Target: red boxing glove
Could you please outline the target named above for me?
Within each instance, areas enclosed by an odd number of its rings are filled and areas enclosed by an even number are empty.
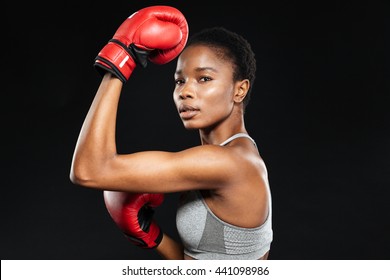
[[[124,83],[127,81],[137,64],[146,67],[148,60],[157,64],[164,64],[169,62],[179,55],[185,46],[188,38],[188,25],[186,20],[182,13],[175,8],[168,6],[151,6],[142,9],[128,17],[120,26],[113,37],[108,43],[99,53],[95,60],[94,66],[102,76],[107,71],[112,73]]]
[[[106,207],[110,215],[116,224],[131,242],[136,245],[143,248],[155,248],[161,242],[163,234],[153,217],[154,209],[163,203],[164,198],[164,194],[154,194],[146,193],[142,194],[138,193],[132,193],[109,191],[104,191],[104,199]]]

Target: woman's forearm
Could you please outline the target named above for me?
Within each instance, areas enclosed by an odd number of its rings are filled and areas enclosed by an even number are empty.
[[[87,180],[94,174],[99,174],[100,169],[108,158],[111,158],[116,155],[116,150],[115,133],[117,109],[123,82],[107,73],[104,77],[95,96],[81,129],[73,157],[71,173],[71,177],[77,182],[77,180]]]
[[[170,237],[168,235],[164,234],[161,243],[156,247],[156,251],[157,251],[159,255],[161,255],[163,259],[170,260],[183,260],[184,258],[183,245],[178,242],[174,240]]]

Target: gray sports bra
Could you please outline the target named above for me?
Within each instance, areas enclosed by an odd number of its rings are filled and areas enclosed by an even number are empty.
[[[265,222],[258,227],[252,228],[245,228],[236,226],[223,221],[214,214],[208,206],[199,191],[189,191],[182,194],[176,216],[176,223],[178,232],[183,244],[185,254],[195,259],[204,260],[226,260],[230,259],[241,260],[253,260],[258,259],[270,250],[270,246],[273,239],[271,203],[271,197],[269,203],[269,213]],[[235,139],[241,137],[247,137],[256,145],[255,141],[248,135],[244,133],[240,133],[234,135],[219,145],[223,146]]]

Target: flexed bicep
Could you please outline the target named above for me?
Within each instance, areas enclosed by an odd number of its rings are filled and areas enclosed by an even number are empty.
[[[230,154],[224,151],[224,148],[213,145],[204,145],[177,152],[149,151],[123,155],[118,155],[107,161],[104,168],[90,181],[89,187],[110,190],[115,190],[133,192],[168,193],[179,192],[194,189],[209,189],[222,186],[232,173],[231,166]]]

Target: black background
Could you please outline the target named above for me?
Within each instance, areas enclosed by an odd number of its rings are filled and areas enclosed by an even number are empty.
[[[92,66],[95,57],[125,18],[137,10],[150,5],[171,5],[180,9],[186,17],[190,28],[190,34],[210,26],[224,26],[245,36],[252,45],[258,62],[258,70],[251,101],[246,112],[247,130],[257,142],[268,169],[273,198],[273,216],[274,238],[269,259],[390,259],[390,156],[389,107],[390,103],[389,68],[389,8],[373,1],[257,1],[239,1],[235,3],[210,1],[111,1],[105,2],[73,1],[35,2],[7,2],[3,7],[2,99],[2,109],[1,228],[0,259],[160,259],[154,251],[141,249],[128,243],[109,217],[104,205],[101,191],[86,189],[73,185],[68,178],[73,150],[85,115],[101,79]],[[118,150],[122,153],[151,149],[175,151],[199,144],[199,134],[184,129],[176,113],[172,99],[174,62],[160,66],[149,64],[146,69],[136,69],[124,89],[118,115]],[[176,238],[175,213],[178,194],[169,194],[155,215],[164,231]]]

